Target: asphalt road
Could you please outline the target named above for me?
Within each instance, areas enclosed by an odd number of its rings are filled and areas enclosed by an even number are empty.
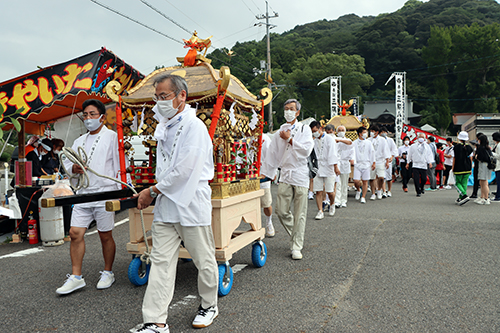
[[[267,262],[263,268],[254,268],[251,261],[251,245],[234,255],[230,263],[235,269],[233,289],[227,296],[219,299],[220,316],[204,332],[500,332],[500,262],[500,204],[493,203],[489,206],[480,206],[471,202],[461,207],[455,205],[456,190],[431,192],[417,199],[410,184],[410,193],[402,193],[400,183],[395,183],[392,197],[362,205],[355,201],[351,191],[347,209],[337,209],[335,216],[318,221],[314,220],[317,211],[315,201],[309,201],[304,260],[293,261],[290,256],[288,237],[275,215],[276,237],[265,240],[268,250]],[[114,233],[117,246],[117,253],[114,268],[116,282],[110,289],[101,291],[94,288],[103,267],[98,234],[86,235],[86,253],[83,270],[88,287],[62,298],[55,293],[70,271],[69,244],[56,247],[41,247],[39,252],[20,257],[4,257],[22,250],[39,248],[28,243],[0,245],[0,332],[126,332],[142,321],[141,306],[145,288],[133,286],[128,280],[127,271],[131,258],[125,248],[128,237],[128,222],[116,227]],[[196,285],[196,269],[192,263],[179,261],[175,294],[169,313],[170,332],[192,332],[191,323],[199,303]],[[116,216],[116,222],[128,216],[123,212]]]

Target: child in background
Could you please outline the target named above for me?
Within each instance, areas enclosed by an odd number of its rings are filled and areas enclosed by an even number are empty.
[[[444,190],[443,174],[444,168],[445,170],[444,164],[444,160],[445,160],[444,156],[443,145],[442,143],[438,143],[436,144],[437,150],[437,154],[439,155],[439,159],[436,163],[436,176],[439,176],[439,180],[438,187],[439,190]]]

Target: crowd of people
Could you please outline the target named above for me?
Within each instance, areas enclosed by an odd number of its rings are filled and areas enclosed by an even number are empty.
[[[322,125],[315,120],[308,126],[298,121],[302,104],[295,99],[289,99],[284,104],[284,116],[286,121],[272,138],[266,135],[262,139],[261,174],[264,178],[261,184],[265,194],[260,200],[265,214],[266,237],[273,237],[275,232],[272,220],[273,200],[270,189],[272,180],[278,184],[275,207],[276,215],[289,236],[289,247],[293,261],[302,259],[307,216],[308,199],[316,199],[318,220],[334,216],[336,209],[345,209],[348,204],[348,190],[351,173],[354,183],[355,201],[365,205],[367,193],[371,192],[369,200],[374,201],[392,197],[392,186],[397,173],[402,177],[403,192],[408,192],[409,179],[413,178],[417,198],[429,191],[451,188],[450,181],[453,174],[459,196],[457,203],[462,205],[471,198],[467,195],[467,183],[474,162],[481,193],[477,204],[489,204],[488,172],[496,160],[500,160],[500,133],[493,134],[494,147],[490,147],[486,136],[479,134],[475,150],[468,142],[467,132],[460,132],[457,143],[448,139],[445,147],[430,137],[426,143],[424,133],[419,134],[418,140],[412,144],[406,136],[402,147],[397,147],[386,128],[375,125],[356,129],[357,137],[354,141],[346,137],[345,126]],[[198,270],[198,287],[201,303],[191,325],[196,328],[208,327],[219,314],[217,303],[218,273],[211,223],[211,206],[209,181],[213,178],[213,147],[204,123],[196,117],[196,111],[187,104],[188,88],[185,79],[174,75],[163,75],[155,80],[154,109],[159,121],[154,135],[158,143],[156,174],[157,184],[137,194],[138,209],[145,209],[156,199],[152,229],[153,246],[150,257],[151,265],[149,279],[142,306],[144,322],[130,331],[146,333],[170,332],[167,323],[169,305],[174,291],[177,260],[181,241],[189,252]],[[85,249],[84,235],[91,221],[95,219],[102,246],[104,268],[96,287],[101,290],[111,287],[115,280],[112,269],[116,248],[113,238],[114,214],[105,211],[102,202],[74,205],[70,231],[71,241],[70,252],[72,273],[67,275],[67,281],[55,291],[62,296],[87,286],[82,274],[82,266]],[[103,126],[104,105],[96,100],[87,100],[83,105],[83,117],[88,133],[74,141],[73,148],[82,147],[88,155],[87,163],[91,168],[115,178],[119,171],[117,135]],[[29,142],[33,149],[28,155],[39,164],[36,171],[42,174],[58,171],[57,154],[64,144],[59,140],[42,139]],[[89,187],[77,193],[93,193],[119,188],[117,184],[89,174]],[[81,174],[84,170],[67,160],[64,165],[69,174]],[[495,164],[496,177],[500,177],[500,163]],[[424,190],[428,178],[431,186]],[[498,190],[494,201],[500,201]]]

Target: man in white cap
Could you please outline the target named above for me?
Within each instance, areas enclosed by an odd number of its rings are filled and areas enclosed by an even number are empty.
[[[458,136],[459,143],[454,146],[454,151],[453,164],[452,169],[455,176],[455,184],[460,197],[456,200],[457,204],[462,205],[468,202],[469,198],[467,195],[467,186],[469,177],[471,173],[472,167],[473,150],[471,146],[465,143],[469,138],[468,133],[464,131],[461,131]]]

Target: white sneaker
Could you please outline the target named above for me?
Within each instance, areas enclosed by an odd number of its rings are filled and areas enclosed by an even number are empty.
[[[292,258],[292,259],[297,260],[301,260],[303,257],[301,253],[301,251],[297,250],[292,250],[291,254]]]
[[[101,275],[99,282],[97,284],[97,289],[106,289],[110,287],[115,282],[114,273],[105,271],[100,271]]]
[[[346,208],[347,207],[346,203],[342,203],[341,206],[341,208]]]
[[[382,199],[382,190],[378,190],[376,193],[378,194],[376,195],[378,199]]]
[[[63,295],[72,293],[73,291],[77,290],[86,286],[86,284],[84,278],[78,279],[73,275],[67,274],[67,279],[64,283],[62,287],[58,288],[56,291],[57,294]]]
[[[329,216],[334,216],[335,212],[336,208],[335,210],[335,206],[331,206],[329,212]]]
[[[363,196],[360,200],[361,205],[362,204],[365,204],[366,202],[365,198]]]
[[[275,235],[275,230],[272,223],[267,223],[266,230],[266,237],[274,237]]]
[[[146,324],[141,324],[130,330],[129,331],[129,332],[134,333],[169,333],[169,328],[167,324],[165,327],[160,327],[153,323],[144,323]]]
[[[449,185],[444,186],[445,189],[449,189],[453,188]]]
[[[317,215],[315,217],[316,220],[320,220],[324,218],[324,213],[322,211],[318,211]]]
[[[359,200],[361,196],[361,191],[356,191],[355,198],[355,200]]]
[[[490,205],[490,199],[488,198],[489,199],[485,199],[485,203],[483,204],[487,205]]]
[[[336,209],[337,208],[340,208],[342,206],[340,205],[342,204],[339,203],[335,204]]]
[[[475,199],[474,202],[477,203],[481,202],[483,199],[479,197]]]
[[[193,328],[202,328],[210,326],[215,318],[218,316],[218,308],[217,306],[213,307],[213,306],[207,309],[204,309],[200,306],[198,310],[198,313],[192,323]]]
[[[391,191],[387,191],[387,197],[392,197],[392,195]]]
[[[370,198],[370,200],[376,200],[376,195],[374,194],[372,194]]]
[[[311,191],[309,191],[308,196],[309,201],[310,200],[314,199],[314,193]]]

